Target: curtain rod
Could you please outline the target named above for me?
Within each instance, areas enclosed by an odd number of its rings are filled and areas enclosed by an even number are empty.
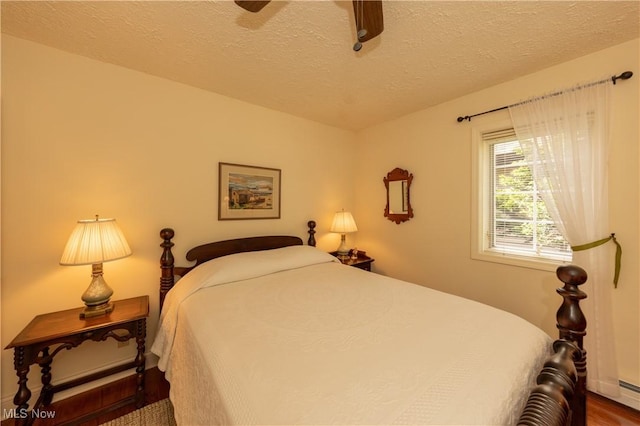
[[[577,89],[589,87],[598,84],[606,83],[607,82],[612,81],[615,86],[617,79],[626,80],[633,76],[633,72],[629,71],[626,71],[616,77],[615,75],[610,78],[587,84],[582,86],[578,86]],[[478,113],[471,115],[464,116],[460,116],[457,118],[457,122],[461,122],[467,119],[470,123],[472,117],[474,117],[494,112],[506,109],[513,106],[519,105],[524,102],[520,102],[518,103],[509,105]],[[548,96],[554,96],[564,93],[560,91],[535,99],[539,99]]]

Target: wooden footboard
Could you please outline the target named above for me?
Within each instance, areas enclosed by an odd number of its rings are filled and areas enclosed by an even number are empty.
[[[556,291],[563,297],[563,302],[556,315],[559,338],[553,345],[554,353],[547,361],[537,377],[537,386],[532,390],[518,424],[529,426],[565,425],[582,426],[586,425],[586,352],[583,346],[583,339],[586,334],[586,320],[578,302],[588,296],[577,287],[587,282],[587,273],[580,267],[570,265],[558,267],[556,275],[565,285]],[[182,276],[199,264],[211,259],[233,253],[269,249],[303,244],[299,237],[283,236],[251,237],[206,244],[191,249],[187,254],[187,259],[197,263],[192,267],[178,267],[174,265],[174,257],[172,253],[174,231],[168,227],[160,231],[163,251],[160,261],[161,268],[160,289],[160,307],[162,308],[166,294],[174,285],[176,276]],[[315,246],[315,221],[308,221],[308,245]]]
[[[586,352],[583,346],[583,338],[586,334],[586,320],[578,302],[587,296],[578,287],[586,282],[587,274],[583,269],[572,265],[557,268],[557,276],[565,285],[556,291],[563,297],[563,302],[556,315],[560,338],[553,343],[554,353],[545,363],[537,378],[537,385],[532,391],[518,423],[523,426],[558,425],[586,426]]]

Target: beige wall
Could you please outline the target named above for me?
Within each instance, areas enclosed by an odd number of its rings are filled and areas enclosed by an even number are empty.
[[[159,228],[172,225],[177,231],[175,257],[181,259],[186,249],[199,242],[259,234],[290,233],[305,237],[305,223],[310,217],[319,221],[319,247],[328,250],[338,246],[338,237],[326,232],[334,210],[352,209],[360,231],[347,239],[375,257],[374,270],[474,299],[514,312],[554,335],[554,316],[560,298],[552,291],[559,285],[552,273],[470,260],[471,127],[509,118],[500,113],[477,118],[471,123],[456,123],[455,117],[489,109],[561,87],[628,69],[637,75],[614,90],[614,106],[617,112],[611,161],[611,222],[625,249],[620,287],[613,293],[622,379],[640,386],[639,249],[640,178],[638,140],[639,93],[638,40],[509,82],[354,134],[122,68],[87,59],[4,35],[2,39],[2,347],[36,314],[78,306],[91,274],[83,267],[59,267],[58,260],[75,220],[98,214],[117,218],[135,254],[124,260],[105,264],[105,277],[120,298],[150,293],[152,306],[148,333],[151,341],[156,331]],[[217,166],[218,161],[260,165],[283,169],[282,220],[218,222],[217,217]],[[87,343],[56,358],[54,377],[60,379],[117,362],[133,354],[132,345],[117,350],[114,344]],[[383,218],[385,193],[382,179],[394,166],[409,169],[415,176],[411,196],[416,218],[399,226]],[[10,351],[2,351],[2,407],[9,406],[17,385]],[[38,383],[37,374],[31,374],[31,385]]]
[[[80,306],[80,296],[90,282],[90,267],[64,267],[57,264],[76,220],[97,215],[116,218],[134,251],[131,257],[104,265],[106,281],[115,289],[114,299],[150,294],[152,306],[148,330],[149,344],[155,336],[160,247],[159,229],[168,226],[175,227],[176,259],[184,259],[185,250],[201,242],[251,235],[294,234],[306,239],[306,220],[317,219],[319,247],[329,250],[338,246],[339,236],[327,233],[333,213],[341,208],[352,209],[353,188],[343,182],[352,182],[354,154],[354,134],[130,70],[98,62],[4,35],[2,39],[2,344],[3,348],[37,314]],[[219,221],[217,215],[218,164],[222,161],[282,169],[282,220]],[[130,357],[135,345],[119,349],[112,341],[105,343],[87,343],[71,351],[64,351],[56,357],[53,372],[55,381]],[[11,350],[2,350],[2,398],[9,403],[17,389]],[[34,388],[40,383],[36,373],[31,375],[30,383]]]
[[[357,137],[361,159],[357,165],[356,219],[358,223],[358,245],[368,250],[376,259],[376,271],[484,302],[517,314],[556,336],[554,315],[561,299],[553,291],[559,284],[553,273],[474,260],[470,259],[471,205],[471,132],[473,127],[508,120],[508,112],[500,112],[475,118],[471,122],[457,123],[456,118],[506,105],[528,97],[628,70],[635,74],[631,80],[618,83],[613,91],[614,118],[610,162],[610,216],[612,232],[616,232],[624,248],[622,273],[618,289],[613,292],[617,346],[621,379],[640,386],[639,248],[640,242],[639,221],[640,188],[639,163],[639,84],[640,80],[639,41],[636,40],[448,102],[360,132]],[[397,226],[383,217],[385,191],[382,178],[395,167],[407,169],[414,174],[411,198],[416,218]]]

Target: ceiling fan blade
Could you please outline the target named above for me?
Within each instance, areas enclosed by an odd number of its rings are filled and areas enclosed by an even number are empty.
[[[254,12],[254,13],[258,12],[268,4],[271,0],[235,0],[235,3],[244,9],[250,12]]]
[[[353,5],[357,30],[366,29],[366,34],[358,40],[362,42],[369,40],[377,36],[383,32],[384,26],[382,4],[382,0],[353,0]]]

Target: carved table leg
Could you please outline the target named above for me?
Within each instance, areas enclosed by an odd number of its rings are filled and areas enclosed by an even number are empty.
[[[30,362],[26,359],[27,355],[24,347],[15,347],[14,352],[14,365],[18,378],[18,390],[13,401],[17,408],[15,423],[17,425],[22,425],[27,424],[28,418],[28,402],[31,396],[31,392],[28,388],[27,383],[27,378],[30,367]]]
[[[52,378],[51,371],[51,367],[52,359],[49,355],[49,348],[45,347],[42,351],[42,362],[38,363],[41,368],[41,379],[43,387],[41,392],[43,404],[45,407],[51,404],[53,397],[52,387],[51,382]]]
[[[135,360],[137,377],[136,402],[136,407],[141,409],[145,404],[145,355],[146,319],[142,319],[137,322],[136,339],[138,352]]]

